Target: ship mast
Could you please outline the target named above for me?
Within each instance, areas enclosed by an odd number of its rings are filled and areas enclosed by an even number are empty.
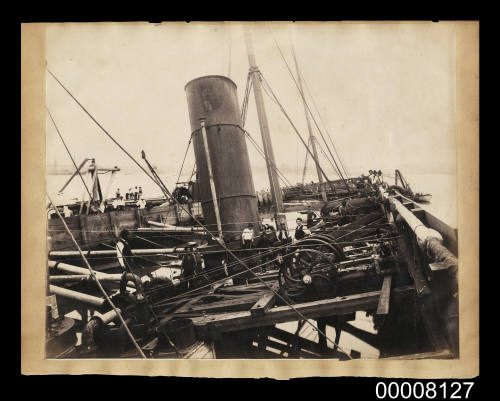
[[[299,88],[303,103],[304,110],[306,118],[309,135],[309,141],[311,145],[315,161],[318,179],[322,197],[323,201],[327,203],[327,197],[319,162],[316,146],[316,139],[312,130],[309,114],[306,104],[306,102],[302,85],[301,75],[299,69],[296,57],[294,48],[292,43],[292,51],[296,69],[297,73],[298,83]],[[305,163],[304,170],[304,177],[305,175],[306,165]],[[305,162],[307,164],[307,157]]]
[[[256,63],[250,29],[245,26],[244,28],[245,38],[250,68],[250,72],[255,98],[258,117],[262,139],[268,173],[272,198],[274,204],[276,208],[276,213],[283,213],[283,202],[282,195],[275,166],[276,166],[269,130],[262,92],[261,83],[259,75],[259,70]]]

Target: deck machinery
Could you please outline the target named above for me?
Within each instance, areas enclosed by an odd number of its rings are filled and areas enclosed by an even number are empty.
[[[47,357],[140,357],[127,328],[145,356],[153,358],[266,358],[289,357],[350,359],[361,357],[357,349],[345,350],[338,345],[342,332],[346,332],[379,350],[380,357],[459,357],[456,232],[395,190],[383,185],[374,185],[362,177],[349,179],[354,189],[347,195],[340,192],[330,196],[329,208],[309,226],[311,234],[298,241],[279,241],[274,233],[268,238],[262,229],[236,95],[236,85],[226,77],[210,76],[194,80],[186,85],[195,153],[199,171],[202,206],[207,226],[195,227],[206,231],[208,240],[196,247],[195,253],[205,261],[205,268],[189,276],[165,277],[158,268],[164,258],[179,257],[187,252],[185,248],[133,250],[133,256],[144,259],[146,268],[118,292],[119,274],[98,272],[97,277],[107,290],[115,308],[97,290],[96,283],[84,267],[74,265],[75,259],[71,252],[49,252],[49,267],[47,319]],[[241,249],[240,232],[249,222],[254,223],[256,240],[252,249]],[[371,317],[374,326],[367,332],[353,324],[359,311]],[[115,250],[85,251],[85,256],[115,257]],[[300,335],[306,326],[317,332],[317,342]],[[80,319],[64,317],[73,310],[79,311]],[[293,330],[284,329],[283,323],[291,323]],[[81,333],[81,340],[76,342],[76,331]]]
[[[151,280],[141,284],[146,297],[139,300],[132,288],[127,294],[116,293],[112,298],[138,342],[150,357],[193,357],[193,349],[207,348],[216,358],[326,357],[348,358],[337,346],[342,330],[378,349],[381,357],[428,355],[439,357],[458,357],[458,331],[457,258],[442,245],[454,240],[427,227],[426,212],[400,195],[389,195],[380,188],[367,197],[355,198],[343,216],[325,216],[311,228],[312,234],[294,243],[276,243],[268,249],[247,250],[237,254],[253,272],[248,271],[229,256],[224,266],[215,262],[221,253],[208,253],[204,255],[207,265],[205,273],[184,279],[177,286],[170,282]],[[82,333],[82,343],[66,355],[85,357],[134,357],[138,356],[115,313],[104,299],[98,296],[93,281],[86,280],[66,293],[52,289],[58,296],[59,316],[76,307],[84,318],[79,322]],[[324,334],[327,325],[335,328],[335,339],[318,335],[317,343],[299,336],[300,328],[312,322]],[[375,333],[361,330],[352,324],[359,310],[372,317]],[[69,279],[67,265],[59,262],[49,262],[52,283],[59,274]],[[295,333],[276,327],[285,322],[298,322]],[[119,280],[101,273],[103,281],[112,287]],[[48,318],[53,333],[62,321]],[[421,222],[418,227],[409,215]],[[428,231],[422,241],[422,228]],[[137,288],[141,283],[128,283]]]

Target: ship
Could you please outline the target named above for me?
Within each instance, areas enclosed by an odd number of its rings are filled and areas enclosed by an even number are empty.
[[[402,359],[459,359],[458,316],[458,232],[417,204],[406,186],[346,175],[337,156],[330,159],[337,165],[338,179],[330,180],[320,164],[310,120],[312,116],[303,93],[297,59],[297,88],[301,94],[309,130],[307,141],[295,130],[317,170],[318,182],[285,186],[280,185],[280,171],[276,166],[263,98],[263,90],[277,98],[257,65],[250,31],[245,32],[249,64],[248,84],[254,91],[270,188],[269,192],[255,191],[247,146],[248,134],[243,126],[250,88],[240,109],[235,82],[226,76],[212,75],[195,78],[184,85],[197,170],[195,182],[181,184],[183,190],[169,191],[143,151],[143,165],[130,155],[143,172],[161,188],[165,198],[143,210],[135,207],[92,213],[91,203],[103,201],[95,165],[88,175],[92,181],[89,199],[78,202],[79,214],[66,217],[50,198],[55,217],[48,220],[46,354],[48,358],[158,358],[191,359],[218,358],[294,358],[350,360],[362,357],[358,350],[340,345],[343,332],[379,350],[379,358]],[[134,273],[123,278],[114,244],[125,229],[129,234]],[[182,266],[187,256],[196,261],[196,269],[187,275]],[[361,314],[372,326],[365,331],[354,324]],[[297,229],[289,219],[289,213],[302,214],[307,223],[301,228],[301,219],[296,219]],[[244,230],[253,237],[250,246],[241,240]],[[302,238],[294,233],[306,230]],[[396,169],[398,179],[403,181],[402,174]]]

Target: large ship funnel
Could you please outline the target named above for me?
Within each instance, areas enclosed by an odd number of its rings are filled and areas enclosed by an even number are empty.
[[[216,236],[218,219],[216,207],[218,205],[222,232],[225,238],[234,239],[239,238],[242,230],[250,223],[254,223],[254,229],[258,229],[259,221],[257,203],[244,131],[240,128],[242,124],[235,83],[227,77],[214,75],[197,78],[187,83],[185,87],[187,97],[192,135],[197,168],[200,192],[203,211],[209,230]],[[215,207],[212,196],[214,191],[216,195]],[[211,188],[211,175],[215,189]],[[207,147],[205,147],[204,134],[205,132]],[[202,121],[204,126],[202,130]]]

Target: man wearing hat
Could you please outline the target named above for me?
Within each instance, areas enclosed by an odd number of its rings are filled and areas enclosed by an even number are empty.
[[[120,236],[116,244],[117,257],[121,267],[124,272],[133,273],[132,258],[132,253],[130,245],[128,241],[129,237],[129,231],[125,229],[121,231]]]
[[[182,273],[184,277],[189,277],[193,275],[197,269],[197,261],[193,249],[197,242],[188,242],[185,247],[186,252],[182,260]]]

